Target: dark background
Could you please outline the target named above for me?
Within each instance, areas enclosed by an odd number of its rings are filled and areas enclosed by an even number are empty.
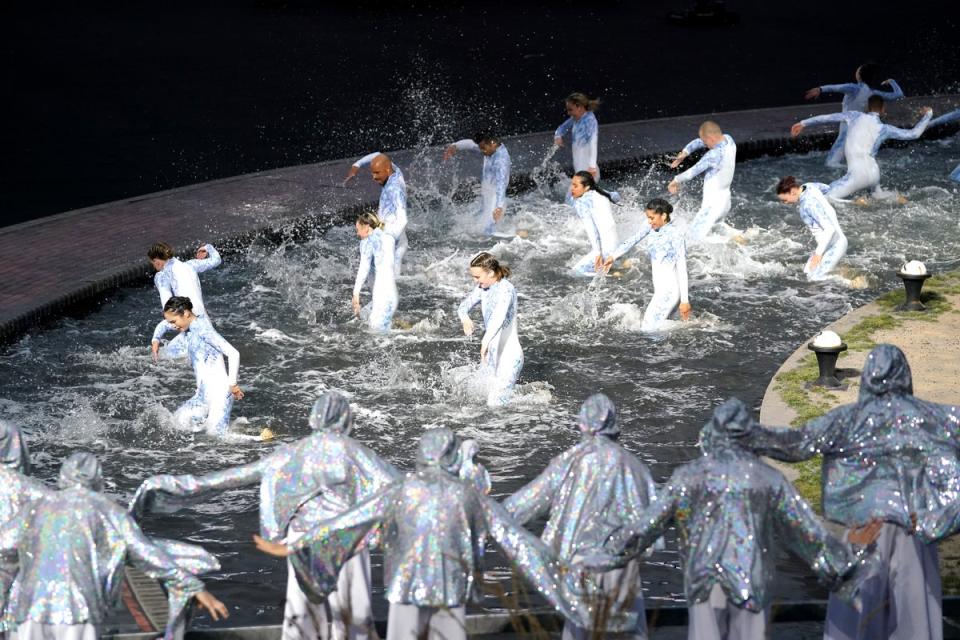
[[[689,6],[685,1],[564,2],[538,3],[357,2],[327,7],[312,3],[239,0],[229,5],[173,2],[27,4],[0,9],[3,84],[0,183],[0,226],[106,201],[242,173],[464,137],[482,125],[493,124],[504,134],[555,128],[564,119],[562,97],[576,89],[604,99],[598,118],[603,122],[798,103],[808,86],[850,81],[857,65],[869,59],[881,63],[909,95],[956,91],[960,85],[959,11],[955,1],[912,3],[730,1],[727,7],[741,15],[733,27],[692,28],[668,24],[665,13]]]

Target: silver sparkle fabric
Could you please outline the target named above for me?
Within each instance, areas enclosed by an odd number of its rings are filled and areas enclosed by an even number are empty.
[[[960,408],[926,401],[913,396],[911,371],[903,351],[893,345],[882,344],[869,353],[863,368],[858,402],[837,408],[797,428],[762,427],[752,430],[746,439],[755,451],[779,460],[796,461],[808,459],[819,453],[823,455],[822,485],[824,514],[828,519],[850,526],[862,525],[874,517],[912,529],[910,514],[915,513],[922,519],[925,514],[944,509],[960,501]],[[955,531],[955,525],[942,514],[932,514],[926,522],[928,539],[938,539]]]
[[[621,434],[614,403],[604,394],[594,394],[583,403],[577,420],[582,437],[581,442],[552,460],[539,476],[504,501],[504,508],[522,524],[543,516],[549,516],[541,538],[563,561],[570,562],[580,550],[600,547],[611,534],[625,523],[638,519],[656,498],[656,487],[646,466],[616,441]],[[607,631],[635,629],[637,624],[632,598],[618,598],[609,599],[609,606],[601,624]],[[580,579],[603,583],[602,575],[588,570]],[[605,567],[605,571],[626,568],[629,558],[621,558],[622,562]],[[657,548],[663,548],[662,540],[657,543]],[[633,594],[642,598],[642,593]]]
[[[30,474],[28,446],[25,439],[17,426],[5,420],[0,420],[0,465],[23,474]]]
[[[742,445],[743,436],[756,426],[746,407],[739,400],[731,399],[719,406],[701,433],[703,456],[677,468],[653,505],[637,519],[613,534],[605,544],[610,557],[600,562],[601,554],[584,560],[587,565],[598,566],[619,562],[647,548],[671,525],[676,525],[684,573],[686,598],[689,605],[707,600],[714,585],[719,585],[729,600],[737,606],[756,612],[763,611],[770,603],[770,588],[774,574],[774,534],[806,562],[829,589],[844,589],[844,597],[853,598],[859,580],[870,565],[861,562],[866,552],[847,545],[829,535],[810,507],[780,472],[768,466]]]
[[[142,483],[131,504],[131,511],[140,515],[146,511],[171,512],[184,505],[207,499],[215,492],[260,483],[260,524],[263,537],[274,542],[301,534],[319,522],[337,515],[362,501],[399,476],[398,471],[368,448],[348,436],[354,422],[348,399],[335,392],[328,392],[316,401],[309,419],[314,434],[297,442],[279,447],[274,452],[255,462],[201,476],[187,475],[160,475],[149,478]],[[318,546],[312,546],[290,558],[303,591],[314,601],[322,600],[336,585],[337,569],[348,557],[331,557],[331,551]]]
[[[425,430],[421,438],[416,471],[407,474],[348,512],[322,523],[288,545],[294,552],[307,543],[346,548],[349,556],[351,545],[370,528],[378,525],[382,528],[384,557],[384,579],[387,601],[398,604],[411,604],[420,607],[457,607],[465,604],[480,566],[475,554],[484,533],[496,541],[520,572],[552,604],[566,616],[578,620],[590,618],[588,608],[578,596],[579,588],[542,542],[519,526],[500,505],[478,492],[473,482],[465,482],[456,476],[458,443],[453,433],[444,427]]]
[[[11,593],[10,610],[18,624],[27,620],[54,625],[101,624],[117,597],[123,577],[121,570],[127,559],[151,577],[163,581],[170,598],[171,610],[166,636],[171,639],[174,624],[193,595],[203,590],[203,584],[161,546],[152,542],[120,506],[96,490],[102,483],[99,465],[90,453],[74,453],[63,463],[59,480],[60,490],[50,492],[35,501],[2,529],[0,548],[18,551],[20,568]],[[184,564],[191,568],[220,568],[215,559],[201,549],[177,542],[171,549],[184,554]]]

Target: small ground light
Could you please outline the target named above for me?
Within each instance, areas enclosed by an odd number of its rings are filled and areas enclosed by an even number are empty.
[[[829,388],[843,388],[844,386],[836,376],[836,364],[839,354],[847,349],[847,345],[842,341],[839,335],[832,331],[826,330],[819,333],[812,342],[808,343],[808,348],[816,354],[819,371],[819,378],[812,382],[810,386],[821,386]]]
[[[924,282],[927,278],[931,277],[927,271],[925,265],[921,262],[914,260],[903,264],[897,275],[902,279],[905,290],[905,302],[896,308],[897,311],[926,311],[926,307],[920,300],[921,293]]]

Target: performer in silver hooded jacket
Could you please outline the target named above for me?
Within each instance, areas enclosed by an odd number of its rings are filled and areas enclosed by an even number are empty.
[[[520,528],[499,504],[477,492],[475,480],[462,480],[456,476],[460,464],[457,437],[447,428],[427,429],[420,439],[417,469],[389,485],[363,503],[340,516],[319,524],[299,539],[282,546],[257,539],[259,549],[281,557],[313,543],[348,549],[367,531],[378,524],[382,526],[386,596],[390,604],[387,640],[414,640],[420,638],[465,640],[465,606],[480,568],[476,554],[481,537],[488,534],[514,563],[522,575],[554,606],[570,619],[583,620],[590,615],[570,574],[536,537]]]
[[[617,442],[621,432],[613,402],[605,394],[594,394],[584,402],[579,414],[578,426],[583,438],[580,443],[553,459],[540,475],[505,501],[504,506],[519,522],[526,523],[542,515],[550,515],[541,538],[564,561],[571,561],[580,549],[600,546],[618,523],[635,519],[656,499],[656,487],[646,466]],[[592,620],[589,629],[567,622],[563,634],[564,640],[591,638],[590,629],[598,625],[600,632],[620,632],[631,638],[645,638],[647,631],[638,559],[633,558],[589,577],[596,580],[606,597],[602,620]],[[597,526],[598,521],[609,525]]]
[[[204,475],[154,476],[143,482],[130,508],[139,513],[149,510],[170,512],[186,502],[210,497],[212,493],[259,483],[261,533],[267,540],[295,539],[318,523],[338,515],[359,503],[399,476],[398,472],[369,449],[349,436],[353,425],[353,416],[348,399],[336,392],[327,392],[314,403],[309,419],[312,435],[292,444],[283,446],[256,462]],[[282,638],[301,640],[363,638],[373,635],[369,554],[361,536],[355,541],[360,545],[354,557],[316,545],[310,545],[287,559],[289,572]]]
[[[749,640],[766,638],[774,568],[774,533],[811,567],[823,583],[831,589],[843,589],[845,598],[853,599],[859,579],[868,568],[864,546],[875,541],[882,525],[876,520],[849,534],[852,545],[831,537],[812,510],[780,472],[766,465],[743,444],[744,436],[756,426],[743,402],[732,398],[716,408],[711,419],[702,430],[700,440],[703,456],[677,468],[650,508],[639,517],[611,535],[605,547],[612,555],[599,562],[603,554],[583,560],[589,566],[605,566],[645,550],[673,524],[677,528],[684,573],[685,593],[690,610],[688,639],[705,640],[732,638]]]
[[[858,402],[839,407],[799,427],[765,427],[752,430],[748,444],[760,453],[780,460],[797,461],[823,455],[822,489],[825,518],[851,527],[876,517],[884,522],[879,541],[879,570],[863,587],[863,612],[859,612],[833,597],[829,602],[825,638],[836,640],[855,638],[909,638],[918,640],[942,638],[941,588],[937,548],[932,541],[953,533],[940,513],[960,499],[960,407],[924,401],[913,395],[911,369],[901,349],[884,343],[871,350],[862,369]],[[914,535],[914,519],[919,520],[921,535]]]
[[[16,633],[19,640],[98,640],[101,626],[119,592],[124,564],[128,559],[151,577],[162,581],[168,593],[170,612],[165,638],[172,638],[191,599],[195,598],[215,620],[228,615],[226,607],[205,590],[194,574],[219,568],[217,560],[198,547],[170,541],[150,540],[121,507],[100,492],[103,482],[99,462],[91,453],[77,452],[68,457],[61,466],[58,491],[51,491],[35,501],[4,526],[0,534],[0,550],[18,550],[19,571],[11,591],[10,610],[17,626]]]

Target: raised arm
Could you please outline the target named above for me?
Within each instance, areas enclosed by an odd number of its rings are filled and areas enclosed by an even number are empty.
[[[222,259],[219,253],[213,245],[208,243],[203,246],[207,253],[207,258],[195,258],[186,262],[198,273],[202,273],[217,267],[222,263]]]
[[[379,151],[375,151],[362,157],[353,163],[352,167],[360,168],[366,166],[370,164],[374,158],[382,153]]]
[[[648,221],[644,219],[641,223],[639,230],[632,236],[625,240],[615,249],[611,255],[613,260],[617,260],[625,254],[630,251],[638,244],[646,238],[651,231]]]
[[[841,93],[845,95],[855,95],[859,90],[859,85],[856,83],[843,83],[837,84],[821,85],[819,88],[821,93]]]
[[[480,151],[479,145],[475,141],[471,139],[463,139],[452,143],[451,146],[455,147],[459,151]]]
[[[883,83],[890,87],[890,90],[884,90],[880,91],[874,90],[873,95],[877,95],[881,97],[886,101],[892,101],[900,99],[904,97],[904,93],[896,81],[891,78]]]
[[[881,129],[871,153],[876,154],[882,144],[887,140],[893,139],[898,140],[911,140],[919,138],[927,128],[932,118],[932,110],[927,108],[918,122],[911,129],[905,129],[886,124],[882,125]]]
[[[684,157],[688,156],[696,152],[706,148],[705,143],[699,138],[695,138],[685,145],[681,152]]]
[[[928,126],[928,128],[960,120],[960,109],[956,109],[956,110],[949,112],[931,120]]]

